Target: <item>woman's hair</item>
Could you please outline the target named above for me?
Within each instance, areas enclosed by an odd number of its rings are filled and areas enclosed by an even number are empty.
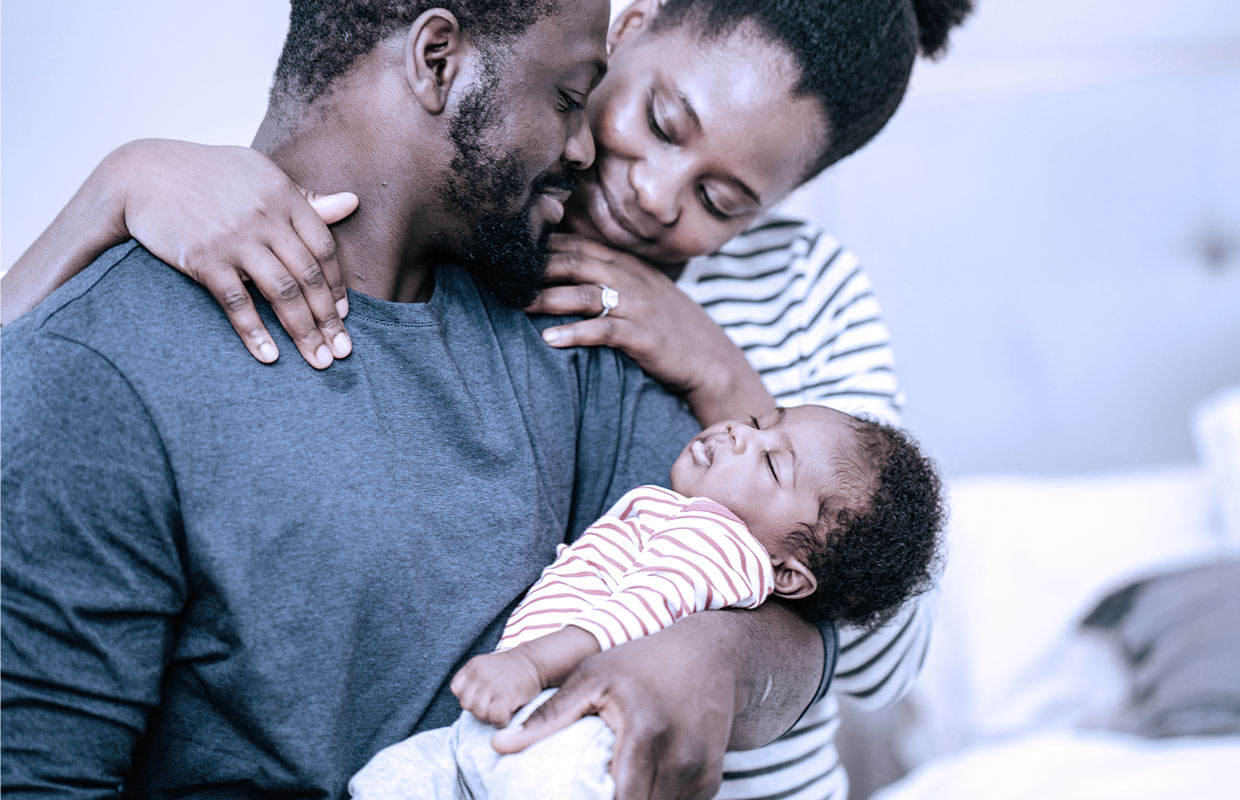
[[[811,165],[804,181],[868,143],[892,116],[904,96],[914,60],[919,52],[933,59],[946,51],[949,31],[962,22],[972,9],[974,0],[668,0],[652,23],[652,32],[688,24],[705,40],[721,39],[747,24],[756,26],[758,34],[787,50],[801,72],[792,94],[817,98],[826,117],[827,147]]]
[[[855,438],[831,469],[830,487],[820,502],[818,523],[795,534],[798,552],[819,583],[814,595],[788,603],[800,616],[812,622],[833,621],[874,628],[890,619],[907,600],[930,589],[941,566],[941,533],[946,517],[941,481],[933,462],[920,451],[915,440],[903,430],[870,420],[851,417],[849,423]]]

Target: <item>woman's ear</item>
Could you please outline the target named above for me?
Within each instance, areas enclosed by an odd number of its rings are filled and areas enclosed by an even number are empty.
[[[458,20],[451,12],[441,8],[425,11],[410,25],[405,44],[406,78],[413,94],[429,113],[438,114],[444,110],[453,83],[459,77],[466,49]]]
[[[817,589],[817,579],[813,573],[797,556],[790,555],[785,558],[771,561],[774,571],[774,595],[787,600],[798,600],[812,595]]]
[[[663,0],[633,0],[613,21],[608,33],[607,42],[609,50],[629,39],[642,30],[646,28],[658,13]]]

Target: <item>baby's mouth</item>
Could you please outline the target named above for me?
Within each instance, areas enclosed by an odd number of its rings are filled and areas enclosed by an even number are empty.
[[[700,439],[694,441],[691,445],[690,449],[695,463],[704,468],[709,467],[712,462],[714,449],[712,444]]]

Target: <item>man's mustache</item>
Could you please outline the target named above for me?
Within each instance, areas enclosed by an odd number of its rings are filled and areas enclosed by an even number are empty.
[[[575,172],[565,169],[547,171],[539,176],[533,183],[534,194],[544,193],[550,190],[561,190],[572,191],[575,187],[577,181]]]

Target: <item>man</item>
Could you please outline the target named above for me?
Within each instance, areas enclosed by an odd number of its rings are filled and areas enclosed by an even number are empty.
[[[254,143],[304,186],[350,186],[361,198],[360,210],[336,229],[339,259],[352,289],[350,330],[357,352],[320,375],[295,358],[268,365],[217,356],[234,341],[227,321],[205,294],[133,244],[117,248],[4,333],[3,780],[6,789],[34,794],[233,797],[340,796],[350,774],[378,749],[416,731],[448,723],[458,711],[446,683],[468,656],[492,648],[507,613],[565,536],[579,531],[633,484],[664,481],[677,449],[695,427],[686,413],[627,360],[607,350],[559,351],[542,345],[537,324],[476,287],[520,307],[540,278],[545,231],[559,219],[571,171],[590,165],[594,150],[580,106],[603,70],[606,3],[452,2],[376,2],[295,2],[270,108]],[[600,712],[619,732],[614,767],[620,797],[710,796],[725,743],[756,745],[785,730],[810,697],[823,657],[789,615],[774,608],[754,615],[714,614],[585,663],[528,733],[532,737],[581,713]],[[319,451],[348,433],[329,473]],[[787,662],[801,681],[780,680],[776,667]]]

